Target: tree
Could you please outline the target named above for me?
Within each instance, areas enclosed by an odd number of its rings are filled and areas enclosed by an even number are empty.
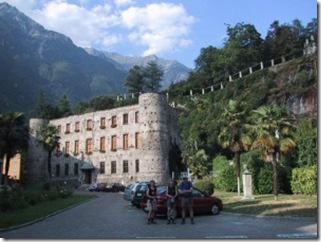
[[[162,86],[161,83],[163,76],[164,73],[160,66],[155,62],[157,61],[150,61],[144,69],[145,88],[145,91],[150,91],[155,92],[159,91]]]
[[[295,148],[296,144],[292,136],[293,131],[293,127],[290,122],[286,120],[287,115],[287,111],[279,106],[273,105],[265,105],[267,106],[262,106],[257,109],[252,111],[251,119],[253,124],[247,125],[249,129],[253,132],[255,138],[252,144],[252,149],[260,149],[262,152],[262,156],[264,160],[268,162],[272,162],[273,172],[273,192],[276,201],[278,198],[278,156],[282,153],[286,153]]]
[[[92,99],[89,103],[90,107],[95,111],[103,110],[108,109],[114,108],[115,106],[115,100],[110,97],[106,96],[100,96]]]
[[[131,93],[135,93],[143,91],[144,85],[144,76],[143,69],[140,67],[136,65],[129,70],[126,80],[125,84],[128,88],[128,92]]]
[[[57,105],[58,113],[59,117],[66,117],[72,114],[71,110],[70,103],[68,98],[67,95],[64,94],[59,100]]]
[[[208,168],[208,164],[209,158],[204,149],[198,149],[195,154],[188,158],[188,165],[192,172],[195,177],[200,178],[206,177],[209,173],[210,169]]]
[[[48,176],[48,180],[50,180],[51,174],[51,156],[54,149],[58,147],[60,138],[57,134],[58,133],[58,129],[56,126],[49,124],[50,125],[43,126],[37,134],[37,141],[43,146],[44,150],[48,152],[47,168]]]
[[[230,100],[227,106],[224,110],[222,114],[223,124],[224,125],[221,130],[220,134],[218,136],[218,143],[224,148],[228,148],[234,155],[234,160],[236,172],[237,180],[238,195],[240,195],[240,156],[241,152],[248,150],[250,148],[251,140],[244,130],[244,126],[246,122],[247,113],[246,106],[246,102],[239,102],[234,100]]]
[[[7,185],[8,181],[8,173],[10,164],[10,160],[18,153],[27,150],[28,147],[29,133],[28,127],[25,122],[25,118],[23,113],[15,112],[9,112],[4,114],[0,114],[0,158],[6,158],[5,162],[5,175],[4,184]],[[1,168],[0,172],[2,175],[2,167]],[[0,182],[2,182],[1,178]]]
[[[257,31],[254,25],[241,23],[238,23],[233,27],[228,26],[227,30],[228,38],[223,49],[221,58],[218,60],[221,64],[221,66],[225,66],[229,74],[233,74],[237,73],[245,68],[257,63],[262,60],[263,40],[260,36],[262,36]]]
[[[215,80],[224,74],[225,69],[224,67],[226,66],[221,65],[220,61],[222,50],[216,48],[212,46],[208,46],[207,48],[202,48],[200,54],[194,62],[195,62],[195,70],[189,79],[197,79],[197,84],[202,87],[206,86],[207,85],[215,84]]]
[[[291,25],[281,25],[280,26],[279,21],[274,21],[271,25],[269,30],[265,39],[265,45],[267,58],[274,58],[287,55],[292,52],[295,48],[298,41],[298,37],[295,32]]]
[[[318,27],[318,23],[317,18],[313,18],[311,21],[311,22],[308,23],[306,27],[305,32],[306,37],[314,36],[315,39],[317,37]]]
[[[38,96],[35,105],[34,110],[35,114],[34,117],[37,118],[48,119],[57,118],[57,109],[53,107],[49,104],[48,103],[43,92],[41,91]]]

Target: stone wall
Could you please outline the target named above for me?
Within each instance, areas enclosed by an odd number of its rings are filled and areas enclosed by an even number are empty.
[[[165,183],[170,177],[171,172],[169,170],[168,156],[171,142],[180,145],[177,122],[177,115],[176,110],[169,106],[165,96],[155,93],[144,93],[139,96],[139,103],[135,105],[71,116],[59,119],[47,121],[43,120],[35,119],[30,120],[30,125],[32,129],[31,136],[35,138],[35,130],[39,130],[41,126],[49,123],[60,127],[60,149],[53,152],[52,159],[52,170],[51,179],[54,180],[78,181],[79,184],[94,182],[119,182],[126,185],[137,180],[149,180],[153,179],[159,183]],[[28,157],[32,165],[29,170],[40,179],[45,175],[41,174],[45,172],[43,164],[47,164],[47,158],[44,156],[45,152],[41,150],[36,142],[31,141]],[[92,139],[92,150],[90,153],[86,152],[86,140]],[[105,151],[101,150],[101,138],[105,136]],[[116,136],[116,146],[112,150],[112,136]],[[101,118],[105,118],[105,128],[101,127]],[[128,137],[128,146],[124,145],[124,135]],[[75,142],[79,141],[78,152],[75,153]],[[92,130],[88,129],[87,124],[92,119]],[[112,125],[112,117],[116,116],[116,125]],[[116,166],[116,170],[112,173],[112,161]],[[128,123],[124,123],[124,116],[128,116]],[[79,131],[76,130],[76,122],[79,122]],[[57,172],[58,165],[60,171]]]

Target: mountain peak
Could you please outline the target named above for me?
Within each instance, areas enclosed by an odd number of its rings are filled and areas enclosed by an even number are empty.
[[[90,48],[86,48],[87,53],[103,58],[107,60],[111,60],[117,63],[123,67],[127,71],[131,69],[135,65],[141,66],[143,67],[147,66],[148,62],[154,61],[162,68],[164,72],[163,81],[163,88],[167,88],[171,83],[175,83],[179,81],[187,78],[189,73],[191,69],[182,64],[175,60],[167,60],[159,57],[155,55],[141,56],[125,56],[114,52],[100,51]]]

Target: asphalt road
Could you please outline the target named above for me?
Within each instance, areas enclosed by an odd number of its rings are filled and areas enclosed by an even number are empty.
[[[0,232],[0,238],[8,239],[109,239],[219,239],[265,239],[318,238],[318,231],[316,219],[302,219],[248,216],[244,215],[231,214],[223,212],[218,215],[198,216],[195,217],[195,224],[190,224],[188,218],[186,224],[182,225],[178,219],[177,224],[166,225],[166,218],[157,218],[157,224],[147,225],[147,214],[140,209],[138,209],[123,199],[122,193],[97,193],[99,198],[97,198],[31,224],[14,229]]]

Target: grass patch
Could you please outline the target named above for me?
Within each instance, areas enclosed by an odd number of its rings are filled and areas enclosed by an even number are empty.
[[[299,195],[279,194],[278,201],[274,200],[274,196],[272,194],[264,195],[253,195],[254,199],[252,200],[241,200],[243,196],[238,196],[237,193],[230,192],[226,192],[217,190],[215,192],[215,196],[219,197],[223,202],[225,212],[238,213],[244,214],[259,215],[277,216],[292,217],[317,217],[318,212],[317,203],[317,196]]]
[[[52,201],[48,201],[34,205],[35,206],[30,206],[26,208],[17,210],[4,212],[0,212],[0,229],[8,228],[14,226],[24,224],[49,215],[69,207],[92,199],[96,195],[73,195],[63,199],[57,199]]]

